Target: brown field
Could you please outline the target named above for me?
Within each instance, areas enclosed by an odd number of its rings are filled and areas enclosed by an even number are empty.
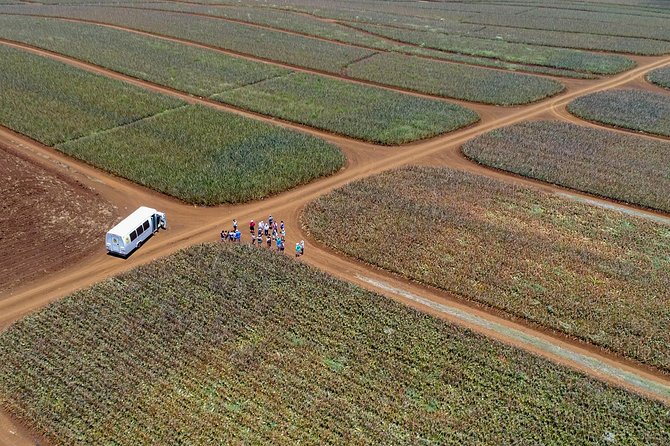
[[[114,221],[117,213],[115,207],[89,188],[80,184],[53,168],[34,161],[11,150],[0,147],[0,194],[3,198],[0,210],[0,238],[4,253],[20,253],[20,262],[13,255],[3,255],[0,261],[0,289],[8,290],[65,269],[95,252],[104,252],[104,236],[108,223]]]

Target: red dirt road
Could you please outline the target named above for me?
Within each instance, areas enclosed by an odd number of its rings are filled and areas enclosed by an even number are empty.
[[[299,227],[299,214],[307,202],[349,182],[390,169],[417,162],[462,169],[555,193],[561,193],[607,206],[618,206],[642,216],[670,221],[668,215],[621,204],[486,168],[469,161],[459,153],[460,145],[475,136],[493,129],[525,120],[539,118],[552,110],[559,109],[577,96],[638,81],[649,71],[670,63],[670,57],[639,59],[640,67],[616,77],[594,81],[576,83],[560,96],[527,107],[505,108],[488,107],[478,125],[433,139],[399,147],[381,147],[283,122],[273,122],[324,137],[340,146],[348,159],[347,168],[330,177],[321,179],[267,199],[242,205],[202,208],[187,205],[79,162],[27,138],[0,128],[0,142],[29,156],[40,158],[94,190],[102,197],[117,206],[120,214],[126,214],[142,203],[167,212],[171,229],[161,232],[127,260],[107,256],[101,243],[86,260],[55,274],[46,275],[29,285],[0,293],[0,329],[6,328],[11,322],[49,302],[114,275],[196,243],[216,240],[219,229],[230,226],[233,217],[242,222],[266,217],[269,213],[287,222],[288,246],[301,239],[307,240],[306,254],[301,260],[339,277],[422,310],[542,356],[608,382],[670,404],[670,378],[656,370],[522,321],[511,320],[504,314],[463,301],[456,296],[407,281],[330,251],[313,243]],[[156,91],[222,109],[230,108],[68,58],[16,44],[11,45]],[[0,414],[0,444],[34,444],[28,435],[11,427],[8,416]],[[572,117],[560,115],[561,119],[581,122]],[[529,341],[528,336],[545,342]],[[470,315],[470,320],[455,314]],[[26,263],[23,267],[30,268],[35,264]],[[258,115],[243,113],[258,119]],[[489,326],[501,326],[500,331]]]

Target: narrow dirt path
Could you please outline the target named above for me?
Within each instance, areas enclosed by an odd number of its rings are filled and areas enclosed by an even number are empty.
[[[619,76],[591,82],[557,97],[525,107],[497,108],[478,125],[440,137],[399,147],[381,147],[287,123],[279,124],[324,137],[340,146],[348,159],[348,167],[334,175],[257,202],[211,208],[199,208],[188,205],[91,167],[7,129],[0,128],[0,140],[5,144],[49,162],[94,188],[105,198],[127,212],[142,204],[149,204],[169,214],[170,230],[160,233],[127,260],[106,256],[103,246],[83,262],[54,276],[48,276],[28,286],[0,294],[0,330],[27,313],[72,292],[194,244],[216,240],[220,227],[228,227],[233,217],[243,222],[271,214],[287,223],[288,246],[303,238],[308,241],[306,254],[301,260],[336,276],[504,342],[532,352],[597,378],[670,404],[670,379],[661,372],[561,335],[463,300],[451,294],[419,285],[332,252],[314,243],[300,229],[299,216],[306,203],[349,182],[390,169],[435,157],[441,160],[440,164],[571,196],[604,206],[616,206],[650,218],[669,219],[666,214],[644,210],[497,171],[469,162],[458,150],[461,144],[479,134],[527,119],[536,119],[556,107],[562,107],[575,97],[595,91],[624,85],[653,69],[669,64],[670,56],[655,59]],[[11,44],[15,46],[150,89],[213,107],[230,110],[224,106],[132,78],[42,50]],[[10,433],[5,422],[0,422],[0,443],[21,444],[14,431]],[[238,110],[230,111],[257,119],[276,121]]]

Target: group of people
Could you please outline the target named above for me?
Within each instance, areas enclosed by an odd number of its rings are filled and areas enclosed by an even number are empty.
[[[267,221],[262,220],[256,224],[255,220],[250,220],[249,227],[251,241],[251,245],[256,245],[262,248],[264,241],[267,248],[271,248],[274,241],[277,251],[285,252],[285,239],[286,233],[284,221],[282,219],[279,223],[270,215]],[[235,218],[232,222],[233,226],[232,231],[226,230],[222,230],[220,234],[222,243],[226,241],[241,243],[241,232],[238,227],[238,223]],[[304,255],[304,239],[298,243],[296,243],[295,252],[296,257]]]

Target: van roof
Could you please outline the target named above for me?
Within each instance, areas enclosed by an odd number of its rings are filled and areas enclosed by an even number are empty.
[[[122,237],[129,234],[130,232],[134,230],[141,224],[157,212],[155,209],[142,206],[140,207],[119,223],[107,232]]]

